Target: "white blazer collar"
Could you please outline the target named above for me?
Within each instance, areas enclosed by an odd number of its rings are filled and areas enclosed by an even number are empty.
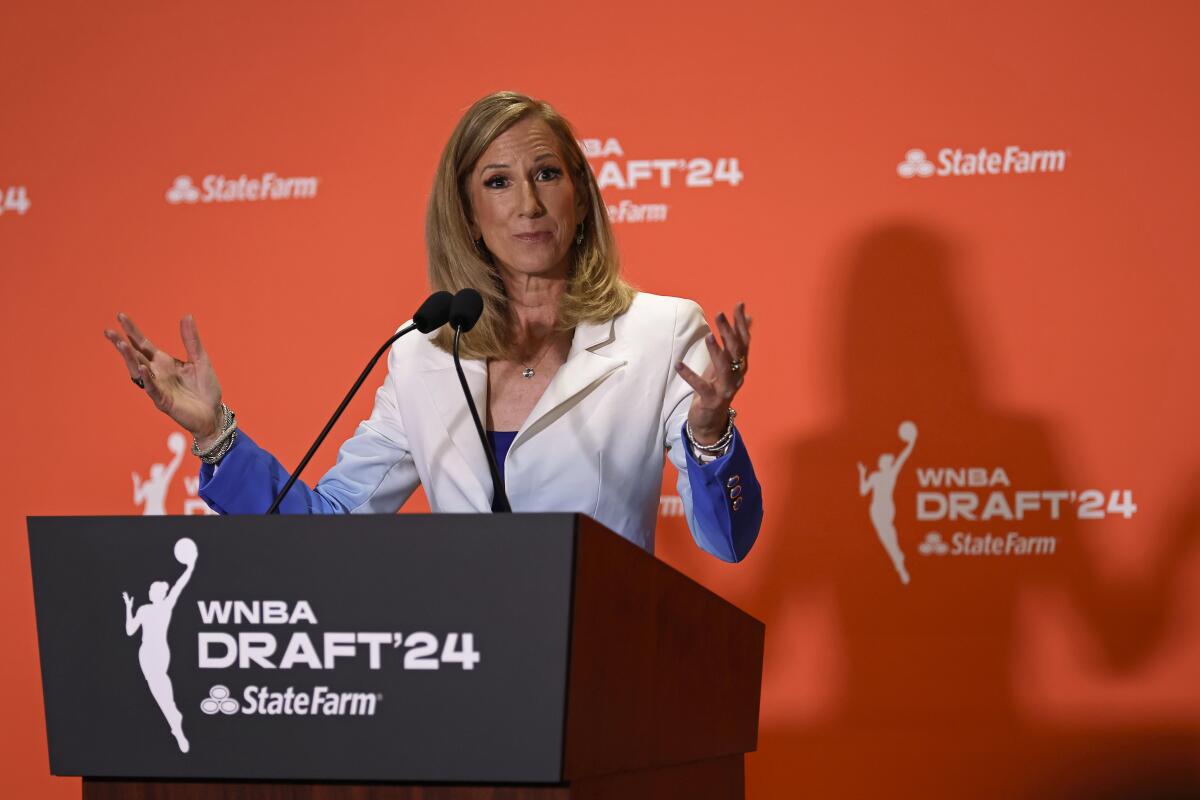
[[[569,410],[575,397],[627,363],[625,359],[600,354],[594,351],[612,343],[616,337],[614,319],[598,323],[582,323],[576,328],[566,362],[560,368],[518,432],[511,449],[519,448]],[[486,507],[491,507],[492,483],[485,455],[460,386],[451,355],[435,347],[431,344],[419,373],[450,438],[477,480],[487,499]],[[487,398],[487,366],[484,360],[461,360],[463,371],[481,420],[486,420]]]

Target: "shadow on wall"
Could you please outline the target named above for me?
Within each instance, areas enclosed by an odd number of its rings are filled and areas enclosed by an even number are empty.
[[[791,444],[787,482],[775,481],[764,535],[769,551],[762,581],[729,598],[771,624],[795,598],[831,586],[839,649],[839,703],[821,722],[768,720],[749,766],[752,797],[794,797],[799,790],[823,797],[1200,797],[1200,741],[1195,730],[1050,728],[1021,717],[1014,701],[1017,593],[1040,584],[1066,592],[1103,651],[1107,670],[1133,670],[1159,645],[1175,566],[1194,548],[1200,533],[1200,480],[1188,483],[1170,550],[1151,579],[1134,587],[1101,584],[1079,544],[1078,525],[1066,518],[1047,526],[1044,513],[1036,521],[916,522],[917,469],[944,467],[1003,467],[1015,490],[1064,488],[1053,443],[1044,421],[993,406],[954,297],[954,251],[938,234],[916,226],[894,225],[871,231],[858,242],[847,265],[838,372],[841,419],[830,428]],[[954,532],[1003,534],[1056,535],[1054,555],[968,557],[949,554]],[[914,429],[899,429],[903,420],[915,422],[916,436],[909,460],[899,464]],[[925,537],[936,528],[943,546],[931,545]],[[887,478],[896,473],[894,494]]]

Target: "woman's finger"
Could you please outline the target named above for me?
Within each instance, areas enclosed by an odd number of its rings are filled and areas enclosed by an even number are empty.
[[[139,376],[143,381],[145,390],[150,398],[156,406],[165,411],[165,396],[161,389],[158,385],[149,367],[145,365],[139,365]]]
[[[180,333],[189,362],[197,363],[204,358],[205,352],[199,336],[198,329],[193,316],[189,314],[180,320]]]
[[[745,313],[745,302],[737,304],[734,314],[734,323],[736,328],[744,343],[748,346],[750,340],[749,325],[748,318]]]
[[[145,365],[149,368],[150,362],[143,355],[132,348],[127,341],[114,334],[115,338],[111,339],[125,363],[132,379],[138,377],[138,369],[139,365]]]
[[[153,360],[156,349],[151,341],[145,336],[131,319],[123,313],[118,313],[117,318],[128,336],[129,340],[133,347],[145,356],[148,360]]]
[[[682,362],[676,363],[676,369],[680,376],[693,388],[697,395],[703,401],[714,399],[715,392],[709,381],[707,381]]]
[[[733,329],[724,313],[722,313],[717,316],[716,320],[724,348],[729,355],[731,359],[735,359],[744,354],[745,348],[745,343],[740,334]]]
[[[715,335],[710,333],[705,338],[705,342],[708,349],[714,370],[715,375],[719,376],[728,371],[731,359],[728,353],[717,343]]]
[[[728,353],[717,346],[714,337],[710,334],[706,339],[712,361],[713,376],[710,382],[716,395],[726,402],[730,401],[741,384],[740,371],[736,374],[731,368],[732,361]]]
[[[105,336],[114,347],[122,359],[131,378],[137,378],[138,374],[138,363],[132,354],[132,349],[127,346],[122,347],[125,342],[115,331],[109,330],[105,330]]]

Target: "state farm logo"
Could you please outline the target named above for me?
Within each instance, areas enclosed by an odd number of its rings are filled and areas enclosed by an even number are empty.
[[[208,698],[201,701],[200,706],[202,712],[208,715],[222,714],[231,715],[238,713],[240,706],[237,700],[232,698],[229,688],[219,684],[211,687]]]
[[[218,174],[205,175],[198,188],[189,175],[179,175],[165,194],[167,202],[172,205],[206,203],[248,202],[307,199],[316,198],[319,182],[316,176],[283,177],[273,172],[267,172],[258,177],[252,178],[244,174],[235,179]]]
[[[170,189],[166,192],[166,198],[169,204],[192,203],[196,203],[199,199],[200,193],[192,183],[190,176],[183,175],[176,178],[174,183]]]
[[[948,544],[944,541],[939,533],[935,532],[931,532],[926,535],[925,539],[918,547],[919,553],[926,556],[933,555],[946,555],[950,549]]]
[[[989,150],[983,147],[976,151],[965,151],[960,148],[943,148],[938,151],[936,164],[929,160],[924,150],[916,148],[907,151],[903,160],[896,167],[897,174],[906,180],[915,177],[927,178],[931,177],[1044,173],[1064,172],[1068,153],[1064,150],[1027,150],[1015,145],[1010,145],[1001,150]]]
[[[933,163],[928,160],[924,151],[920,149],[910,149],[905,156],[905,160],[897,166],[897,173],[904,178],[911,178],[915,176],[926,177],[933,176],[935,169]]]
[[[201,712],[211,716],[219,714],[229,716],[235,715],[282,716],[304,715],[313,716],[374,716],[383,694],[369,692],[334,692],[327,686],[317,686],[310,690],[297,690],[291,685],[283,692],[272,691],[267,687],[249,686],[245,689],[242,703],[235,699],[227,686],[219,684],[210,687],[209,696],[200,703]]]

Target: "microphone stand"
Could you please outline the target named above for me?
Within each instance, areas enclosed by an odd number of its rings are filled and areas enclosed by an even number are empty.
[[[494,452],[489,443],[462,368],[459,353],[460,337],[463,331],[462,325],[454,325],[453,354],[454,365],[461,385],[466,398],[467,404],[485,452],[494,487],[494,494],[492,502],[492,512],[512,512],[500,475]]]
[[[402,328],[387,340],[379,349],[362,372],[324,427],[321,432],[281,490],[266,513],[276,515],[283,499],[294,484],[315,453],[377,362],[396,340],[418,327],[415,322]],[[457,330],[456,332],[456,365],[457,363]]]

